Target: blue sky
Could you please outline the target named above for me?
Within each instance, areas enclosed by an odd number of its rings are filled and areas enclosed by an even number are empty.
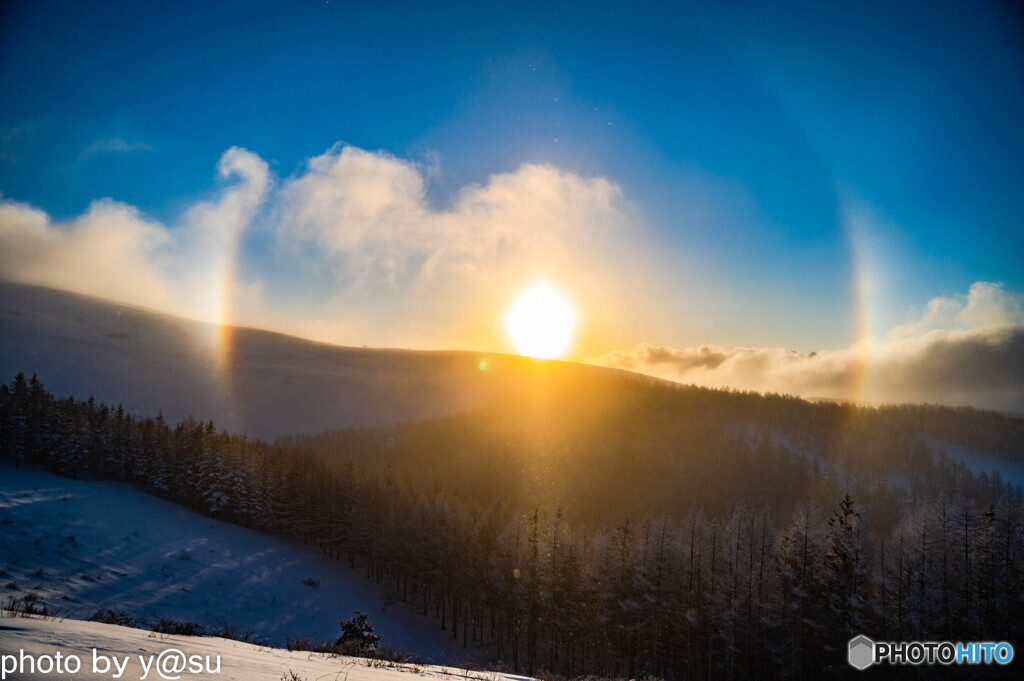
[[[0,190],[5,200],[43,211],[55,228],[72,229],[94,200],[109,197],[173,232],[185,229],[189,209],[222,193],[234,177],[216,178],[217,163],[229,148],[240,147],[265,160],[273,188],[306,174],[309,162],[339,144],[384,155],[418,169],[423,179],[425,207],[442,215],[469,186],[487,187],[491,177],[537,163],[582,178],[604,178],[620,189],[630,248],[607,248],[637,261],[629,267],[597,259],[607,278],[645,301],[608,300],[641,311],[586,346],[589,353],[622,349],[626,343],[784,347],[805,351],[844,347],[858,338],[858,304],[868,304],[872,328],[881,332],[920,316],[932,298],[965,299],[974,282],[1000,283],[1013,295],[1023,290],[1024,216],[1024,46],[1020,10],[1007,3],[604,3],[350,3],[334,1],[284,3],[4,3],[0,48]],[[276,223],[282,214],[271,196],[240,233],[234,277],[260,291],[261,300],[328,317],[361,304],[376,306],[376,327],[388,326],[387,315],[409,315],[399,297],[338,295],[354,256],[338,245],[340,257],[330,264],[291,256],[311,249],[282,249]],[[410,325],[399,333],[374,335],[366,341],[429,347],[442,342]],[[870,281],[870,302],[856,300],[858,268]]]

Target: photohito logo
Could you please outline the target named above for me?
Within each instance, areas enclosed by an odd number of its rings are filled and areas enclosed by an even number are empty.
[[[874,642],[862,634],[849,641],[848,656],[848,660],[851,666],[861,671],[874,663]]]
[[[848,663],[858,670],[863,670],[872,665],[884,662],[892,665],[901,664],[919,665],[924,664],[995,664],[1006,665],[1012,661],[1014,654],[1013,646],[1005,642],[974,642],[970,643],[934,642],[876,642],[863,635],[859,635],[849,641],[848,648]]]

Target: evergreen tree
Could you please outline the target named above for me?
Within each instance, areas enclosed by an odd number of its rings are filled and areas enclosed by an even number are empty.
[[[782,532],[779,550],[779,563],[782,639],[780,664],[796,678],[813,678],[813,660],[822,648],[824,625],[826,621],[825,608],[827,590],[824,563],[823,539],[817,511],[810,503],[804,502]]]
[[[841,653],[848,640],[861,633],[872,630],[875,620],[869,603],[873,592],[868,551],[870,545],[866,524],[861,513],[856,508],[851,496],[847,494],[842,499],[838,509],[834,511],[828,521],[830,529],[825,554],[825,587],[828,600],[830,630],[829,650]]]
[[[366,614],[357,609],[351,619],[338,621],[342,631],[341,635],[337,640],[336,645],[341,652],[352,655],[364,655],[374,653],[377,649],[382,636],[374,633],[374,629]]]

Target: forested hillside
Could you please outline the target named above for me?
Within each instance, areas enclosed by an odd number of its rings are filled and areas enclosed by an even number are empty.
[[[86,474],[127,481],[204,513],[314,545],[390,589],[391,599],[419,610],[465,646],[483,649],[517,672],[669,678],[776,677],[815,678],[846,667],[845,642],[859,632],[883,640],[1006,640],[1019,644],[1024,632],[1024,525],[1021,491],[989,477],[979,478],[928,446],[926,437],[1010,459],[1024,454],[1022,420],[993,413],[915,406],[872,409],[659,384],[629,377],[594,373],[581,379],[537,370],[525,385],[481,409],[434,420],[265,443],[217,431],[213,424],[189,420],[172,426],[159,417],[139,418],[118,408],[51,396],[39,381],[20,376],[0,389],[0,438],[4,458],[77,476]]]
[[[343,455],[380,470],[391,469],[485,505],[497,499],[519,508],[560,508],[569,518],[606,524],[654,513],[682,514],[695,507],[716,516],[729,512],[737,503],[767,507],[786,515],[808,492],[828,506],[848,491],[860,499],[877,497],[872,525],[892,524],[891,506],[922,495],[959,492],[978,497],[999,493],[1000,480],[973,480],[964,467],[932,451],[926,442],[939,440],[1014,461],[1024,458],[1024,419],[975,410],[912,405],[867,408],[831,403],[813,404],[797,398],[713,390],[665,383],[649,383],[637,377],[606,375],[579,376],[556,373],[535,376],[530,389],[501,396],[483,409],[438,419],[375,429],[361,429],[281,439],[280,444],[317,454],[329,461]]]

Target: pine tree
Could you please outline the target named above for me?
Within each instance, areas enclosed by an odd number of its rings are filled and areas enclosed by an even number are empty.
[[[377,649],[382,636],[374,633],[374,629],[366,614],[357,609],[352,619],[339,621],[342,633],[335,644],[342,653],[352,655],[364,655],[374,653]]]
[[[781,606],[781,649],[784,655],[780,662],[795,678],[811,678],[813,658],[822,648],[824,623],[826,619],[826,595],[823,539],[816,509],[805,501],[797,510],[793,518],[783,531],[779,549]]]
[[[825,587],[828,600],[830,637],[829,647],[831,651],[841,651],[849,639],[870,629],[873,622],[869,600],[873,593],[869,567],[868,549],[869,545],[867,527],[862,515],[848,493],[841,501],[839,507],[828,520],[830,530],[825,555]]]

